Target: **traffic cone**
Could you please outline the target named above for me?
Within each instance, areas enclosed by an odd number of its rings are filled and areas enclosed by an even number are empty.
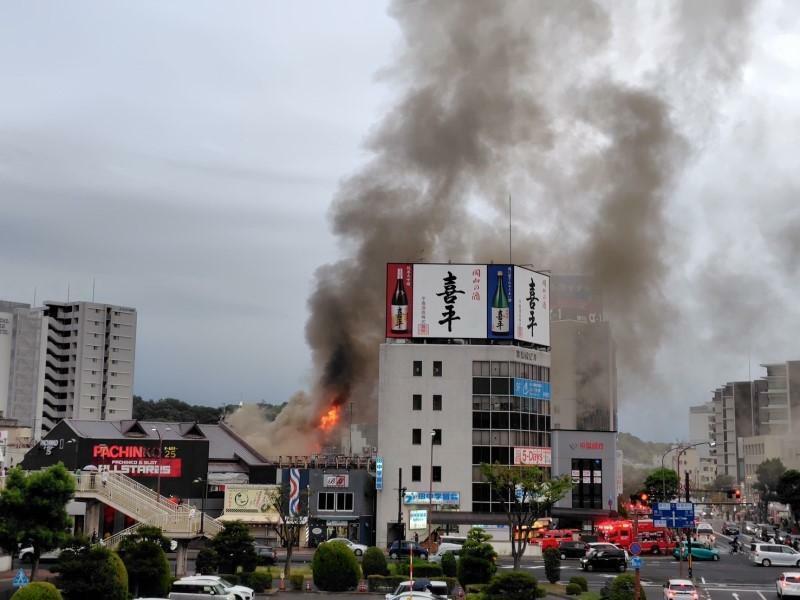
[[[283,574],[281,574],[279,585],[279,591],[285,591],[286,589],[285,583],[285,579]]]
[[[306,579],[305,586],[305,591],[310,592],[312,591],[310,579]]]
[[[363,593],[367,592],[367,584],[366,580],[361,579],[359,582],[358,588],[358,592]]]

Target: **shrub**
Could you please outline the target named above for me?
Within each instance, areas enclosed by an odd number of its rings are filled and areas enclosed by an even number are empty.
[[[23,587],[18,590],[11,596],[12,600],[62,600],[62,596],[56,587],[51,584],[46,582],[34,581]]]
[[[271,588],[272,582],[272,574],[268,571],[256,571],[250,574],[249,582],[249,586],[259,593]]]
[[[603,597],[606,597],[610,600],[634,600],[635,592],[635,575],[626,573],[617,576],[610,584]],[[640,587],[640,596],[639,600],[646,600],[644,587]]]
[[[536,596],[536,588],[537,580],[531,575],[521,571],[514,571],[494,576],[484,591],[484,597],[488,600],[535,600]]]
[[[213,548],[207,547],[201,549],[198,553],[195,563],[197,572],[204,575],[212,575],[217,573],[219,562],[219,558],[216,551]]]
[[[360,576],[360,569],[357,561],[352,551],[345,544],[335,543],[321,543],[315,552],[312,561],[313,582],[317,588],[324,591],[345,591],[356,587]]]
[[[303,574],[291,574],[290,577],[291,589],[297,591],[302,591],[304,583],[305,578]]]
[[[580,586],[582,591],[584,592],[588,591],[588,581],[585,577],[581,576],[574,576],[570,578],[569,583],[574,583]]]
[[[465,595],[465,600],[484,600],[484,597],[483,593],[479,592],[470,592]]]
[[[210,544],[217,554],[218,558],[218,569],[235,574],[240,566],[245,571],[250,572],[255,569],[257,561],[254,544],[254,540],[247,525],[239,521],[225,523],[225,528],[214,537]]]
[[[560,555],[558,550],[554,548],[549,548],[543,552],[545,571],[545,575],[548,581],[553,584],[558,582],[560,578]]]
[[[403,576],[393,575],[388,576],[374,575],[367,576],[369,591],[372,592],[393,592],[401,582],[405,581],[407,578]]]
[[[462,548],[461,556],[458,562],[457,575],[463,587],[473,583],[488,583],[496,570],[495,562],[496,553],[488,541],[491,537],[479,528],[473,528],[467,535],[467,539]]]
[[[442,571],[445,576],[450,577],[456,577],[457,573],[457,561],[453,552],[447,552],[442,556],[441,565]]]
[[[129,583],[129,591],[136,597],[146,596],[157,597],[166,596],[169,592],[172,580],[170,569],[163,547],[167,543],[161,534],[161,530],[153,527],[144,527],[135,533],[125,538],[120,545],[119,554],[124,563],[127,570]]]
[[[53,571],[60,574],[58,584],[66,600],[82,600],[88,598],[102,598],[106,600],[128,600],[128,578],[125,566],[119,556],[102,546],[94,546],[89,548],[83,548],[76,551],[71,550],[62,552],[58,562]]]
[[[443,575],[442,567],[438,564],[419,560],[414,560],[413,565],[414,577],[439,577]],[[410,576],[410,562],[403,561],[397,565],[396,573],[399,575]]]
[[[566,587],[566,594],[571,596],[575,596],[580,595],[583,591],[582,587],[576,583],[568,583]]]
[[[389,574],[385,556],[382,550],[376,547],[369,547],[364,554],[361,565],[363,576],[367,578],[371,575],[380,575],[384,576]]]

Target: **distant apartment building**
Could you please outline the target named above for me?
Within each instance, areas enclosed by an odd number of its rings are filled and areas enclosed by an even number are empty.
[[[132,418],[132,405],[136,328],[136,310],[131,308],[92,302],[47,302],[40,308],[20,303],[0,302],[0,407],[4,417],[16,419],[21,426],[30,427],[36,440],[49,431],[63,418],[115,420]],[[2,333],[2,327],[10,331],[9,337]]]
[[[714,391],[712,402],[714,412],[711,427],[712,438],[715,443],[714,453],[716,457],[717,475],[729,475],[741,482],[744,478],[744,458],[741,446],[741,438],[762,434],[759,407],[760,394],[767,389],[767,382],[763,380],[730,382]]]
[[[779,458],[786,468],[800,470],[800,437],[793,435],[762,435],[742,438],[741,443],[743,454],[745,481],[748,487],[757,481],[757,469],[765,460]]]
[[[714,413],[714,404],[710,402],[702,405],[690,407],[689,432],[689,445],[699,444],[694,448],[691,457],[687,452],[687,459],[692,463],[686,466],[692,472],[696,487],[707,489],[711,487],[716,476],[716,453],[709,443],[713,441]]]
[[[782,435],[800,432],[800,361],[788,361],[781,363],[762,364],[767,372],[765,378],[766,388],[759,393],[759,405],[760,419],[762,423],[762,433],[772,435]]]
[[[604,317],[600,294],[593,288],[590,278],[582,275],[553,275],[551,286],[551,323],[552,399],[554,428],[589,430],[617,430],[617,383],[616,350],[610,325]]]

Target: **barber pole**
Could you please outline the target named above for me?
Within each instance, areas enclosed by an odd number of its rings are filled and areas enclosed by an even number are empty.
[[[299,469],[293,468],[290,472],[289,509],[290,516],[295,517],[299,515],[300,511],[300,476]]]

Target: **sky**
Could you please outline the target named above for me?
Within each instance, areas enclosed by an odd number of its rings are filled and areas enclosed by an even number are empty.
[[[353,251],[332,233],[329,210],[342,182],[372,158],[367,141],[408,84],[389,73],[406,42],[385,3],[372,0],[267,2],[54,2],[20,0],[3,3],[0,37],[0,298],[25,302],[91,298],[94,281],[96,301],[136,307],[138,314],[135,393],[146,398],[176,397],[192,403],[281,402],[311,385],[310,351],[304,336],[315,271]],[[620,366],[620,429],[663,442],[687,435],[689,406],[709,400],[711,390],[722,383],[763,374],[758,364],[800,358],[797,262],[800,257],[800,203],[795,199],[800,173],[796,140],[800,124],[800,10],[789,3],[765,2],[754,6],[745,37],[728,45],[741,50],[741,70],[714,94],[678,69],[661,68],[660,38],[641,35],[615,44],[620,66],[637,54],[635,80],[656,82],[675,103],[692,148],[671,185],[665,223],[671,260],[660,289],[673,309],[665,315],[666,333],[655,346],[638,348],[651,358],[647,369]],[[707,35],[728,35],[726,10],[721,9]],[[681,86],[685,93],[670,95],[670,86]]]

